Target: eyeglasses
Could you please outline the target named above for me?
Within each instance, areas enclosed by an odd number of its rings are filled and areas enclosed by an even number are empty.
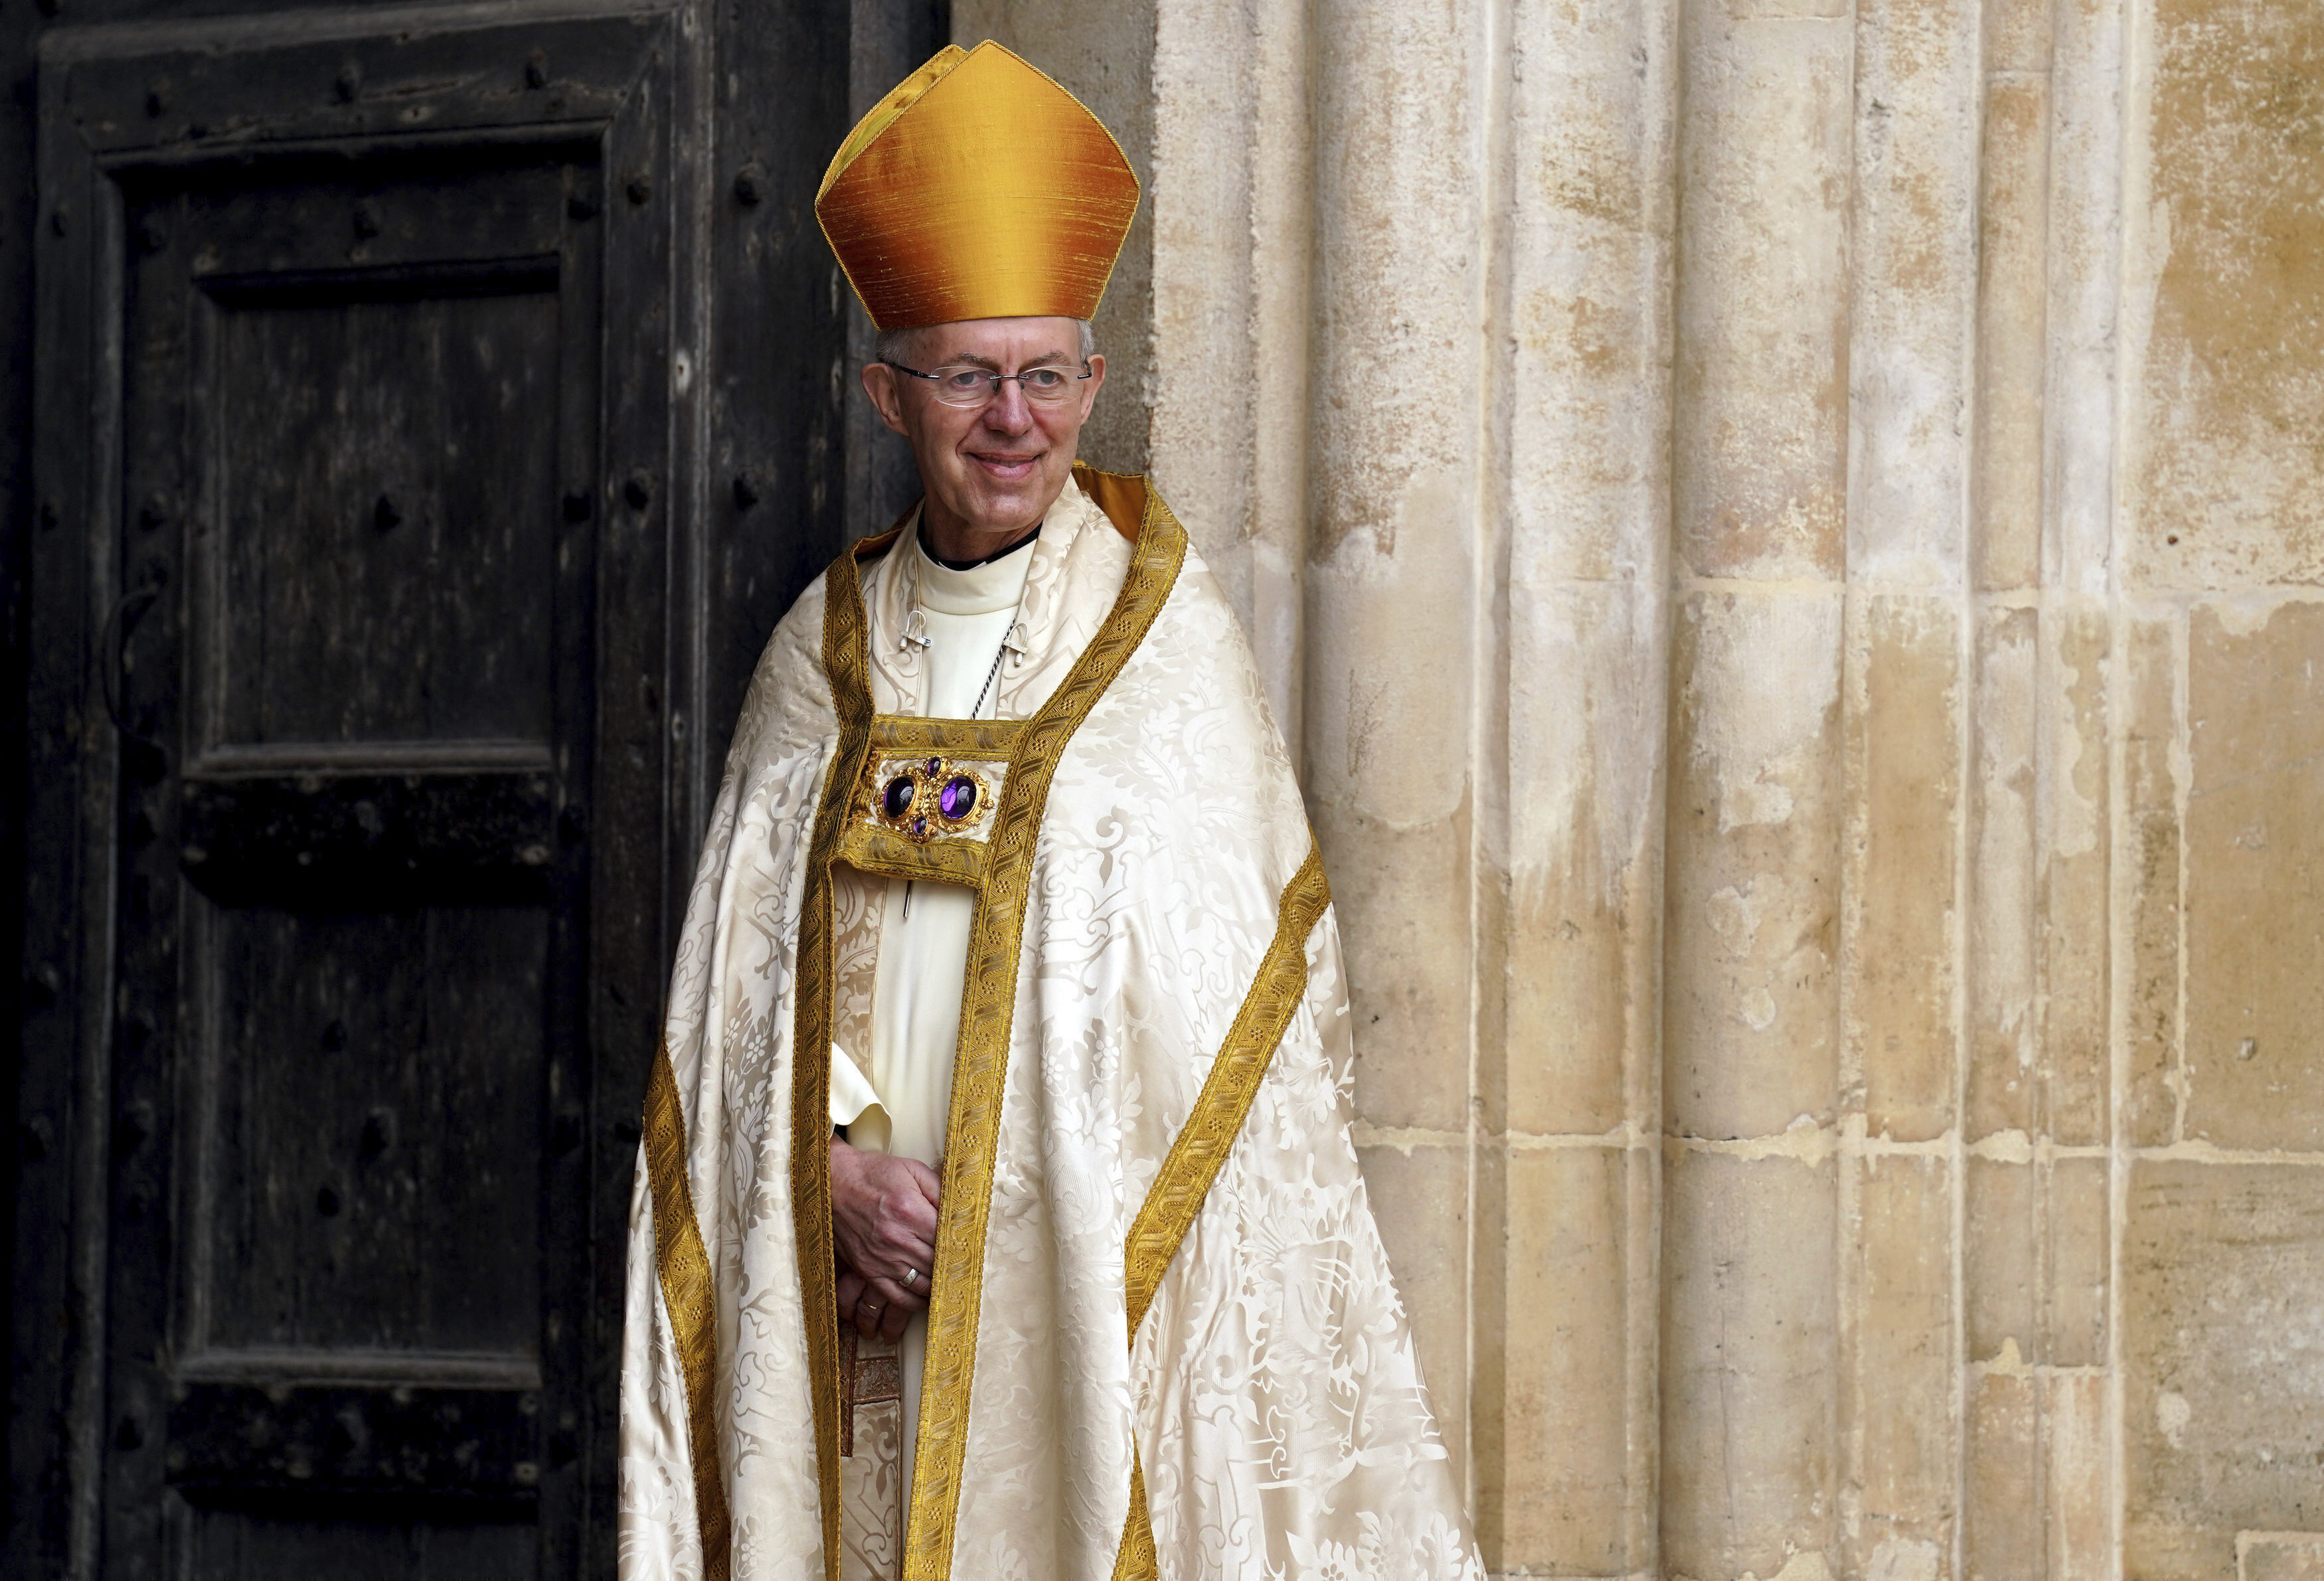
[[[952,365],[926,373],[890,360],[886,365],[899,372],[931,383],[936,401],[955,407],[981,407],[997,397],[1004,382],[1018,382],[1028,403],[1051,407],[1064,402],[1073,395],[1074,384],[1093,376],[1086,361],[1078,375],[1056,365],[1037,366],[1014,374],[1001,374],[971,365]]]

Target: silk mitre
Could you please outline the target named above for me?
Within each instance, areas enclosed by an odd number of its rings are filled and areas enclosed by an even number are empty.
[[[834,1032],[861,1014],[878,933],[875,878],[966,883],[977,899],[945,1148],[927,1364],[902,1574],[912,1581],[1102,1581],[1105,1576],[1481,1577],[1365,1193],[1349,1128],[1350,1033],[1336,928],[1296,785],[1238,624],[1177,522],[1142,481],[1078,470],[1071,490],[1037,542],[999,721],[936,721],[883,712],[913,695],[908,650],[870,641],[874,605],[905,596],[880,538],[844,554],[776,629],[745,699],[679,942],[633,1197],[621,1388],[620,1562],[622,1577],[833,1578],[840,1569],[842,1387],[829,1203],[828,1103]],[[885,789],[908,770],[935,788],[967,774],[982,786],[978,817],[924,822],[933,794],[891,816]]]

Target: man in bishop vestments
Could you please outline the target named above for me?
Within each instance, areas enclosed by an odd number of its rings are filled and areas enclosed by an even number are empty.
[[[1146,481],[1077,466],[1075,442],[1104,380],[1089,327],[1139,197],[1136,179],[1106,128],[1055,81],[993,43],[942,51],[869,113],[833,158],[816,205],[826,236],[881,336],[864,391],[916,450],[925,497],[894,529],[844,552],[776,628],[743,704],[685,921],[649,1090],[631,1230],[622,1385],[619,1568],[624,1580],[867,1581],[1481,1577],[1351,1140],[1347,990],[1328,890],[1292,770],[1238,623],[1180,525]]]

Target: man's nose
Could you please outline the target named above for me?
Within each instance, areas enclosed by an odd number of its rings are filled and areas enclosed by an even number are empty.
[[[984,423],[999,431],[1013,435],[1028,431],[1032,422],[1028,402],[1020,382],[1013,377],[1001,380],[998,391],[985,407],[982,416]]]

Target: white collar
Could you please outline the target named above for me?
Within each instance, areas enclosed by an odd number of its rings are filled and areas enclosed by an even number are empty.
[[[912,554],[917,559],[918,601],[933,613],[959,615],[990,615],[1016,607],[1021,597],[1038,544],[1026,542],[997,559],[964,569],[948,568],[929,554],[917,524],[912,535]]]

